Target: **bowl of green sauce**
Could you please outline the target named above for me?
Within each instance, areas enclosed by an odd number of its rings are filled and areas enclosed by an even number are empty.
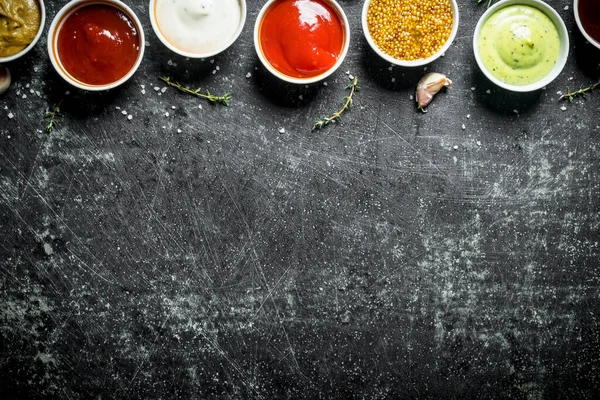
[[[12,61],[24,55],[35,46],[42,34],[46,16],[44,0],[10,0],[0,12],[0,63]]]
[[[504,89],[516,92],[529,92],[541,89],[553,81],[561,72],[567,61],[569,49],[569,41],[567,29],[562,19],[552,7],[539,0],[505,0],[492,5],[481,17],[475,29],[473,43],[475,58],[480,69],[491,82]]]

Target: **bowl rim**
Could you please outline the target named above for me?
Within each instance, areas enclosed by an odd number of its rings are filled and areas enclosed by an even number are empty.
[[[48,34],[48,51],[51,62],[58,74],[69,83],[80,89],[90,91],[101,91],[114,88],[122,84],[130,78],[137,70],[142,62],[145,46],[145,37],[143,27],[139,19],[133,10],[120,0],[72,0],[63,6],[55,16],[50,26]],[[74,12],[78,9],[84,7],[96,4],[102,4],[112,6],[127,14],[131,19],[137,28],[140,42],[140,50],[136,61],[128,73],[118,80],[107,84],[99,85],[88,84],[78,80],[66,71],[59,59],[57,48],[58,34],[65,20]]]
[[[307,85],[321,81],[325,79],[335,72],[341,65],[344,61],[349,49],[351,32],[348,19],[342,8],[336,0],[322,0],[331,6],[335,11],[342,22],[344,34],[344,43],[341,51],[335,64],[326,71],[318,75],[312,77],[300,78],[293,77],[286,75],[274,68],[262,53],[260,42],[260,29],[263,18],[269,9],[277,2],[283,0],[268,0],[262,7],[257,16],[254,27],[254,47],[259,59],[265,68],[272,74],[283,81],[294,84],[303,84]]]
[[[40,24],[37,33],[32,41],[29,45],[19,52],[13,55],[5,57],[0,57],[0,63],[3,63],[13,61],[23,56],[27,53],[36,45],[43,33],[45,29],[46,16],[46,12],[44,0],[37,0],[40,7],[40,11],[41,15]]]
[[[600,49],[600,41],[595,39],[589,35],[585,29],[584,28],[579,16],[579,11],[578,7],[579,3],[579,0],[574,0],[573,3],[573,11],[576,23],[580,31],[586,40],[590,43],[595,47],[599,49]]]
[[[377,45],[370,34],[367,21],[368,10],[371,0],[365,0],[362,11],[361,20],[363,33],[371,48],[381,57],[392,64],[403,67],[420,67],[431,63],[443,55],[444,55],[451,45],[456,37],[459,27],[459,8],[456,0],[449,0],[453,9],[453,24],[452,29],[447,41],[444,44],[435,54],[427,58],[410,61],[408,60],[399,60],[383,52]]]
[[[173,45],[163,34],[159,26],[156,16],[156,7],[158,0],[149,0],[149,17],[151,25],[155,34],[162,43],[169,49],[175,53],[185,57],[199,59],[197,58],[205,59],[216,55],[228,49],[239,37],[245,26],[247,18],[247,4],[246,0],[238,0],[241,7],[241,18],[237,29],[230,39],[217,49],[206,53],[195,53],[182,50]]]
[[[502,0],[493,5],[484,12],[480,18],[475,28],[473,36],[473,49],[476,61],[480,69],[489,80],[496,85],[504,89],[515,92],[532,92],[543,88],[554,80],[562,71],[567,61],[569,53],[569,38],[568,31],[564,22],[556,10],[546,3],[540,0]],[[521,5],[534,7],[545,14],[554,23],[559,35],[560,45],[557,63],[551,71],[543,78],[533,83],[526,85],[515,85],[506,83],[493,76],[485,67],[481,58],[478,47],[480,31],[484,23],[497,11],[512,5]]]

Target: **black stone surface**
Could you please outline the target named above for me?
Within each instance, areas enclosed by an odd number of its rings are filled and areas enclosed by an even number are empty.
[[[55,73],[48,59],[45,34],[30,55],[9,64],[15,82],[0,100],[0,399],[318,399],[450,398],[485,399],[594,399],[600,392],[600,92],[569,102],[558,101],[560,93],[600,79],[600,52],[585,42],[575,26],[571,1],[549,1],[569,28],[572,53],[561,76],[535,96],[513,96],[490,85],[476,68],[471,41],[476,22],[486,8],[473,0],[459,0],[461,22],[457,38],[446,54],[426,70],[447,73],[454,85],[436,97],[426,115],[417,111],[411,95],[425,69],[406,70],[381,62],[365,42],[360,25],[361,0],[341,1],[352,28],[350,51],[342,67],[324,83],[298,87],[275,82],[262,68],[255,53],[252,32],[262,1],[249,0],[247,23],[239,40],[223,54],[203,61],[177,57],[159,42],[150,26],[146,2],[128,1],[143,22],[148,43],[142,67],[126,85],[106,93],[86,93],[70,87]],[[186,84],[233,95],[230,107],[215,106],[165,87],[158,77],[166,74]],[[359,76],[361,90],[340,123],[312,132],[313,121],[338,108],[347,92],[350,74]],[[52,133],[43,132],[43,112],[61,101],[64,118]],[[47,1],[48,23],[60,9],[67,1]]]

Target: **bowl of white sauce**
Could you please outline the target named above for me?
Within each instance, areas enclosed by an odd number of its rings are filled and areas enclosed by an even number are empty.
[[[183,56],[193,58],[205,58],[213,56],[223,51],[232,45],[240,35],[245,23],[247,11],[246,0],[150,0],[149,10],[151,24],[157,36],[165,46],[174,52]]]

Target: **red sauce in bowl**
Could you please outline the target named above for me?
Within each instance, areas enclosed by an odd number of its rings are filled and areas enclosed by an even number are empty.
[[[579,0],[578,11],[579,17],[582,26],[588,35],[590,36],[598,42],[600,42],[600,0]]]
[[[291,77],[302,78],[312,77],[322,74],[334,66],[342,52],[345,42],[343,23],[337,13],[325,0],[281,0],[274,3],[265,13],[259,29],[259,39],[262,52],[267,61],[278,71]]]
[[[65,70],[73,77],[81,82],[91,85],[103,85],[118,81],[130,72],[137,60],[140,52],[140,39],[135,24],[124,12],[112,6],[101,4],[93,4],[79,9],[69,15],[64,22],[59,32],[57,45],[58,55]]]

